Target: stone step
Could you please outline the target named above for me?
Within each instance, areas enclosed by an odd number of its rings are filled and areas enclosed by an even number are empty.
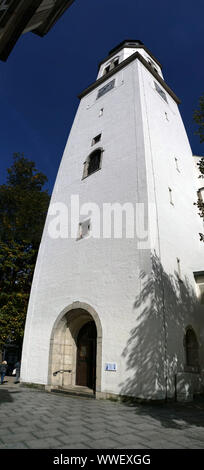
[[[56,388],[51,388],[51,393],[54,393],[66,395],[75,397],[77,396],[85,398],[95,399],[95,394],[93,391],[93,390],[88,389],[85,387],[81,387],[77,388],[73,387],[74,388],[60,388],[54,389]]]

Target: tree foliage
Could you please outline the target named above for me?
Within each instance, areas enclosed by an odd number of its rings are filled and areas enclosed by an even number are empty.
[[[197,110],[195,110],[193,118],[198,127],[197,131],[194,133],[199,136],[200,140],[200,144],[204,142],[204,94],[200,97],[199,102],[199,106]],[[203,198],[202,198],[200,193],[198,191],[198,197],[197,202],[196,204],[199,210],[199,214],[203,219],[204,221],[204,203]],[[204,157],[198,162],[198,167],[200,171],[200,178],[204,178]],[[200,240],[204,242],[204,234],[200,232]]]
[[[199,102],[199,108],[194,111],[194,115],[193,117],[195,122],[198,126],[198,130],[194,133],[199,136],[201,144],[203,141],[204,143],[204,94],[200,97]]]
[[[35,168],[35,163],[26,159],[23,155],[15,154],[13,164],[7,171],[7,183],[0,186],[0,343],[3,344],[8,341],[10,341],[15,344],[21,345],[23,337],[24,327],[30,291],[34,269],[38,250],[49,202],[49,196],[47,190],[42,189],[47,180],[46,176]]]
[[[204,191],[200,192],[201,191],[198,191],[198,195],[197,206],[199,210],[199,214],[203,219],[204,221],[204,201],[203,199]],[[198,165],[200,172],[200,178],[204,178],[204,157],[199,161]],[[204,242],[204,234],[202,233],[200,233],[200,240]]]

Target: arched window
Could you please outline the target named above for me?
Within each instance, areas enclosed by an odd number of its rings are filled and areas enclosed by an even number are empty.
[[[199,201],[202,203],[204,203],[204,187],[200,188],[199,189],[197,192]]]
[[[189,327],[186,331],[184,344],[185,348],[186,356],[186,366],[198,369],[199,365],[199,347],[196,335],[193,329],[194,328]]]
[[[113,59],[107,64],[106,65],[103,71],[103,75],[105,75],[116,67],[117,67],[117,66],[119,63],[119,57],[116,57]]]
[[[99,149],[94,150],[88,157],[86,161],[84,163],[84,168],[83,175],[82,179],[83,179],[100,169],[101,169],[102,158],[102,154],[103,150],[101,148],[97,148]]]

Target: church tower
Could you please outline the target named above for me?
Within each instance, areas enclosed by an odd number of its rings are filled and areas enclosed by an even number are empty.
[[[204,347],[203,309],[201,288],[204,277],[203,248],[198,235],[202,230],[202,224],[195,207],[197,183],[192,153],[178,107],[180,101],[164,79],[161,65],[140,40],[125,40],[111,51],[99,65],[97,80],[79,95],[80,104],[67,143],[56,180],[41,243],[32,286],[26,324],[23,351],[21,378],[23,382],[41,384],[47,388],[89,392],[100,398],[122,395],[151,399],[188,398],[203,387]]]

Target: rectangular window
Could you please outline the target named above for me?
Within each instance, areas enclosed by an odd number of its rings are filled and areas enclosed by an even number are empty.
[[[202,188],[200,188],[197,192],[199,201],[202,203],[204,203],[204,187]]]
[[[204,304],[204,272],[203,272],[200,274],[195,273],[194,276],[197,287],[197,290],[198,298],[201,304]]]
[[[105,67],[104,74],[107,74],[110,70],[110,65],[109,65]]]
[[[157,91],[162,98],[168,103],[167,98],[165,93],[159,86],[156,82],[154,82],[156,91]]]
[[[177,258],[177,263],[178,277],[180,281],[181,279],[181,265],[180,260],[181,259]]]
[[[174,205],[173,200],[172,193],[172,189],[171,188],[167,188],[169,189],[169,196],[170,204],[173,205]]]
[[[78,233],[77,240],[88,237],[90,232],[91,224],[91,223],[90,219],[88,219],[84,221],[79,223]]]
[[[111,81],[110,82],[100,89],[98,90],[97,99],[99,98],[109,91],[114,88],[115,84],[115,79]]]
[[[175,157],[175,162],[177,171],[180,172],[178,161],[177,157],[176,159]]]
[[[92,146],[99,142],[101,139],[101,134],[98,134],[97,136],[92,139]]]

